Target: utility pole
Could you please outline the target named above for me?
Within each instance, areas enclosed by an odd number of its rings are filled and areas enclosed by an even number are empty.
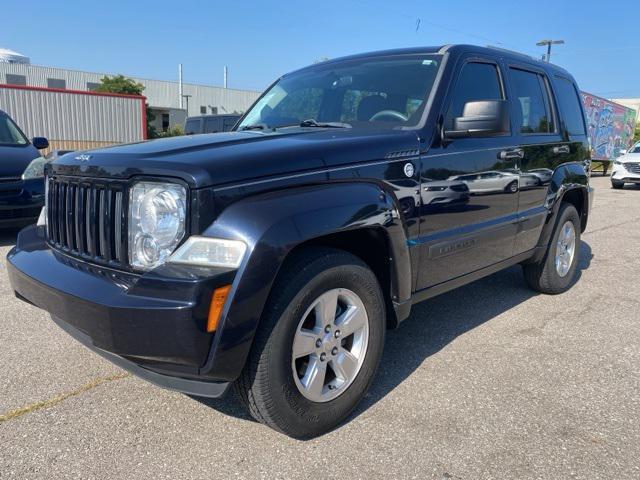
[[[183,98],[186,100],[186,107],[187,117],[189,114],[189,98],[193,97],[191,96],[193,95],[184,94],[180,97]]]
[[[179,79],[179,105],[180,109],[183,109],[183,65],[180,63],[178,67]]]
[[[227,89],[228,87],[228,68],[225,64],[224,69],[224,88]]]
[[[550,62],[552,45],[561,45],[565,44],[564,40],[553,40],[548,39],[537,42],[536,46],[545,46],[547,47],[547,51],[546,56],[543,56],[543,60],[547,62],[548,63]]]

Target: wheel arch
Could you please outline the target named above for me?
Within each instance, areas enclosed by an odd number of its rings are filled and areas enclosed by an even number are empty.
[[[244,365],[272,286],[282,266],[291,253],[312,245],[320,245],[343,249],[357,256],[370,266],[381,282],[393,326],[396,319],[394,305],[409,305],[411,296],[411,266],[405,226],[394,197],[376,184],[358,181],[302,187],[245,198],[229,206],[205,232],[205,236],[242,239],[248,246],[248,252],[237,274],[207,361],[201,369],[203,376],[214,371],[217,379],[232,381],[238,376]]]
[[[588,176],[583,165],[577,162],[560,165],[555,171],[551,180],[547,194],[545,205],[549,212],[542,230],[538,244],[537,253],[528,262],[534,262],[539,260],[545,255],[562,203],[570,203],[577,209],[581,220],[581,232],[585,230],[588,222],[589,210],[589,185]]]

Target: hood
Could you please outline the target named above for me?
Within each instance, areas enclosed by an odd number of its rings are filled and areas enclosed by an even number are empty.
[[[640,162],[640,153],[628,153],[616,159],[619,162],[625,163],[628,162]]]
[[[0,177],[20,177],[32,160],[39,157],[41,153],[30,144],[23,146],[4,146],[0,145]]]
[[[419,147],[416,131],[367,131],[351,129],[297,129],[293,131],[284,131],[264,133],[259,131],[222,133],[176,137],[117,146],[92,151],[72,153],[55,160],[51,165],[54,174],[90,177],[102,177],[128,179],[139,175],[180,178],[195,188],[228,184],[241,181],[334,167],[339,165],[384,159],[400,152],[413,151]]]

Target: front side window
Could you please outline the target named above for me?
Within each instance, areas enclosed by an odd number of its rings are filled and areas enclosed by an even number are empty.
[[[274,129],[304,126],[315,123],[319,124],[357,128],[392,128],[416,126],[420,122],[427,99],[433,87],[440,65],[441,57],[437,55],[412,55],[394,57],[366,58],[321,65],[285,76],[272,87],[256,104],[237,128],[241,130],[249,128]]]
[[[510,73],[515,99],[516,110],[515,115],[520,121],[520,126],[521,133],[530,134],[542,134],[555,132],[555,128],[546,79],[537,73],[514,68],[510,68]]]
[[[22,146],[28,144],[28,141],[15,124],[10,118],[4,115],[0,115],[0,145],[9,146]]]
[[[493,100],[504,100],[503,91],[497,67],[495,64],[487,63],[471,62],[464,65],[461,71],[454,90],[452,100],[446,116],[445,123],[446,129],[453,129],[453,125],[454,119],[463,115],[463,110],[466,103],[474,101]]]

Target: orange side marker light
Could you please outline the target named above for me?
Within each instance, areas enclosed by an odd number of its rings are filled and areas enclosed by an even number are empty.
[[[227,285],[216,289],[213,293],[208,317],[207,328],[207,332],[215,332],[219,323],[227,297],[231,289],[231,285]]]

